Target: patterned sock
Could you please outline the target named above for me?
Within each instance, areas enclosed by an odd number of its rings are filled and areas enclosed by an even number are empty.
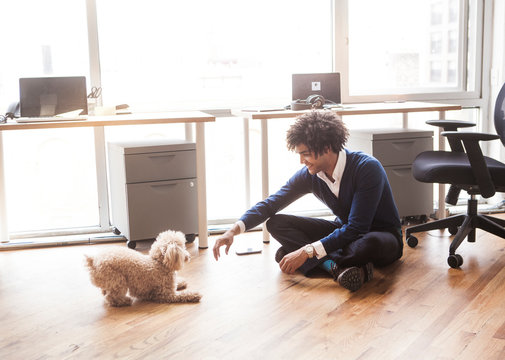
[[[323,262],[323,263],[319,265],[319,267],[327,272],[331,275],[333,276],[334,274],[332,269],[336,264],[333,260],[329,259]]]

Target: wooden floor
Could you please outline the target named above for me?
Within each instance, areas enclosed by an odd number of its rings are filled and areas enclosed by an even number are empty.
[[[233,253],[217,262],[213,259],[211,249],[199,250],[195,244],[187,245],[194,259],[180,273],[189,282],[189,288],[202,292],[204,296],[199,304],[160,304],[136,302],[131,307],[110,308],[104,304],[100,291],[91,284],[83,264],[83,255],[123,244],[73,246],[0,252],[0,359],[226,359],[505,359],[505,241],[478,230],[476,244],[464,242],[458,252],[464,257],[464,265],[458,270],[449,268],[446,261],[450,239],[448,232],[433,231],[419,236],[419,246],[414,249],[406,247],[402,260],[389,267],[376,270],[374,280],[355,293],[350,293],[325,276],[306,278],[299,274],[292,276],[282,274],[273,259],[278,245],[273,241],[258,255],[238,256]],[[237,237],[236,241],[262,241],[261,232],[254,232]],[[137,248],[144,253],[148,250],[149,243],[140,243]],[[209,244],[213,246],[214,238],[209,237]]]

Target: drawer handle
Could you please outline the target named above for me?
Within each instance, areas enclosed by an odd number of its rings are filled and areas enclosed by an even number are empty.
[[[411,167],[406,167],[408,168],[399,168],[393,169],[393,173],[397,176],[401,177],[406,176],[411,176]]]
[[[171,183],[167,184],[162,184],[150,185],[151,188],[156,191],[161,192],[165,192],[176,186],[177,186],[178,183]]]
[[[168,155],[164,154],[166,155],[150,155],[149,158],[150,159],[157,164],[164,163],[172,161],[175,157],[177,155],[173,154]]]
[[[398,141],[392,142],[392,144],[395,148],[400,150],[404,150],[412,146],[415,142],[416,141],[410,140],[408,141]]]

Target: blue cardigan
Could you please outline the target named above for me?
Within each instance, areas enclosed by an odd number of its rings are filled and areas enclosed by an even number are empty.
[[[311,175],[305,167],[296,172],[279,191],[258,203],[246,212],[240,219],[245,225],[246,230],[256,226],[260,224],[299,198],[308,193],[312,193],[330,209],[336,217],[335,221],[339,222],[343,225],[321,240],[327,254],[347,246],[361,235],[373,231],[387,231],[396,235],[401,243],[401,224],[398,211],[393,198],[392,191],[385,172],[380,162],[373,157],[361,152],[352,152],[346,148],[346,162],[340,185],[338,199],[331,191],[325,182],[316,175]]]

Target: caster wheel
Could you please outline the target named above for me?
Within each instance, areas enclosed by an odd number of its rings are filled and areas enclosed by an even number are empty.
[[[458,254],[453,254],[455,255],[450,255],[447,260],[448,264],[451,268],[458,268],[463,264],[463,260],[462,256]]]
[[[115,235],[120,235],[121,233],[118,229],[114,227],[113,232]]]
[[[456,235],[458,231],[458,227],[456,226],[450,226],[448,229],[448,230],[451,235]]]
[[[136,242],[134,241],[127,241],[127,244],[128,248],[133,249],[137,248],[136,247]]]
[[[407,243],[409,247],[414,248],[416,247],[418,243],[418,239],[414,236],[413,235],[409,235],[406,240]]]
[[[186,234],[185,237],[186,237],[186,241],[189,243],[191,243],[195,241],[196,235],[194,234]]]

